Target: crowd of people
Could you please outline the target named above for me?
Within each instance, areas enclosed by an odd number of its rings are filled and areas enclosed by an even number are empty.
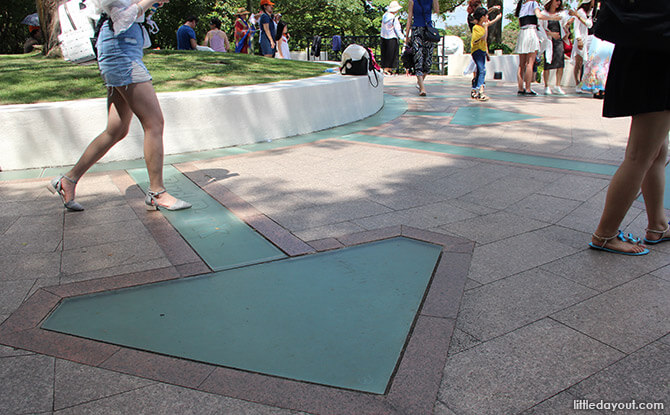
[[[188,16],[177,31],[177,50],[202,50],[218,52],[231,52],[247,54],[254,53],[254,36],[259,36],[260,54],[267,57],[274,57],[284,59],[290,59],[290,49],[288,44],[290,37],[287,23],[283,20],[281,13],[274,12],[274,3],[269,0],[260,0],[260,12],[253,14],[241,7],[237,10],[233,32],[233,42],[232,46],[226,32],[221,29],[222,22],[217,18],[212,18],[209,22],[209,30],[199,46],[195,30],[199,19],[195,16]]]
[[[607,69],[613,46],[592,36],[594,7],[595,0],[579,0],[575,10],[566,10],[562,0],[518,0],[515,13],[520,25],[515,52],[519,56],[518,77],[518,96],[535,96],[539,94],[530,87],[536,76],[538,63],[543,61],[544,95],[566,95],[561,86],[567,59],[571,61],[574,68],[572,75],[578,93],[592,92],[595,97],[602,98],[604,92]],[[437,3],[430,0],[413,0],[408,3],[406,30],[400,30],[399,14],[402,10],[400,4],[394,0],[388,6],[381,22],[381,66],[387,75],[393,74],[399,66],[400,45],[404,44],[404,54],[411,55],[410,63],[403,62],[406,70],[417,75],[419,94],[423,96],[427,94],[422,85],[426,74],[430,72],[434,43],[426,40],[426,31],[433,27],[431,15],[439,12]],[[490,26],[498,22],[503,15],[499,4],[486,9],[482,4],[482,0],[469,0],[467,7],[467,23],[472,34],[470,47],[473,61],[471,65],[473,76],[471,98],[484,102],[489,99],[484,92],[486,69],[486,62],[490,60],[487,40]],[[593,50],[592,41],[597,51],[590,60],[589,49]]]

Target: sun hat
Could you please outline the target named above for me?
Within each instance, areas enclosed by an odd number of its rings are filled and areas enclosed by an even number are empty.
[[[237,15],[241,15],[248,14],[246,15],[251,14],[243,7],[239,7],[237,10]]]
[[[591,3],[592,0],[580,0],[577,7],[578,7],[582,5],[587,3]]]
[[[269,5],[274,6],[274,3],[269,0],[261,0],[260,4],[261,6],[265,5]]]
[[[398,11],[403,8],[402,7],[396,0],[393,0],[389,5],[387,8],[388,11],[393,13]]]

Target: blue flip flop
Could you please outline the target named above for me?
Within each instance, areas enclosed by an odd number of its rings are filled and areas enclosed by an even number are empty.
[[[601,246],[597,245],[592,242],[588,244],[590,248],[607,252],[612,253],[633,256],[639,256],[648,254],[650,250],[645,248],[640,252],[627,252],[604,247],[608,241],[617,238],[624,242],[628,242],[634,244],[638,244],[641,242],[640,239],[634,237],[632,234],[624,235],[620,229],[616,235],[608,238],[604,238],[594,234],[593,235],[595,238],[603,241],[603,244]]]
[[[670,241],[670,237],[661,237],[660,239],[656,240],[650,240],[645,237],[644,240],[643,238],[645,244],[648,244],[652,245],[657,244],[663,242]],[[656,230],[647,228],[646,231],[648,232],[660,234],[662,235],[670,229],[670,223],[669,223],[665,230],[661,231]]]

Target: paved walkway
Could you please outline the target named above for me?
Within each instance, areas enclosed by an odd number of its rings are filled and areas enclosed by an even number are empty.
[[[418,97],[411,78],[386,78],[387,101],[398,113],[373,123],[233,150],[174,158],[167,161],[290,256],[343,247],[376,235],[427,235],[446,246],[443,255],[463,276],[464,287],[443,286],[460,294],[445,307],[455,307],[448,349],[421,349],[440,365],[438,378],[416,381],[436,384],[426,414],[572,414],[573,400],[670,403],[670,245],[654,247],[650,255],[637,258],[603,254],[585,248],[600,214],[610,174],[623,156],[629,120],[600,118],[601,102],[582,96],[517,98],[515,85],[489,84],[490,103],[471,102],[467,79],[428,77],[428,97]],[[63,213],[58,199],[45,190],[46,177],[54,171],[0,174],[0,271],[0,413],[199,414],[388,413],[417,414],[396,401],[363,394],[356,412],[332,404],[314,412],[305,396],[283,404],[282,398],[306,391],[268,384],[263,393],[221,387],[241,374],[194,367],[189,361],[170,360],[183,379],[166,382],[159,356],[137,351],[134,360],[114,350],[96,360],[80,358],[84,342],[68,344],[40,329],[36,320],[15,349],[18,323],[48,313],[62,296],[118,287],[209,272],[209,268],[161,214],[144,212],[142,193],[126,170],[138,164],[103,166],[85,177],[78,187],[78,201],[87,208],[83,213]],[[621,226],[639,236],[646,226],[644,204],[636,202]],[[393,395],[395,383],[408,382],[400,366],[387,395]],[[429,295],[423,311],[439,314]],[[146,370],[132,372],[129,362]]]

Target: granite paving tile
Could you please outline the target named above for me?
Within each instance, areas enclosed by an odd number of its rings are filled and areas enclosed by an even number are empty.
[[[25,356],[34,354],[34,353],[26,350],[5,346],[0,345],[0,358],[12,357],[19,356]]]
[[[54,252],[59,249],[62,241],[62,230],[58,231],[43,232],[39,230],[34,229],[30,231],[10,233],[5,233],[0,240],[0,251],[7,255],[25,255],[39,253],[45,253]]]
[[[545,184],[533,180],[516,177],[504,177],[479,188],[459,198],[466,202],[474,203],[493,208],[505,208],[523,199],[542,188]]]
[[[186,387],[195,388],[202,384],[216,367],[196,362],[133,349],[121,348],[120,350],[102,363],[99,367],[132,375],[140,376]]]
[[[63,239],[64,239],[63,250],[69,250],[122,241],[137,239],[147,239],[151,236],[142,223],[136,217],[130,220],[108,223],[100,223],[95,225],[81,226],[67,226],[64,231]]]
[[[318,252],[319,252],[341,248],[345,246],[339,241],[335,238],[325,238],[317,240],[309,241],[307,243],[311,246]]]
[[[519,412],[558,393],[577,382],[593,374],[621,358],[623,354],[603,344],[549,319],[544,319],[505,335],[454,355],[448,359],[445,369],[439,399],[457,413],[480,414],[507,414]]]
[[[25,280],[34,280],[38,278],[47,278],[59,276],[60,268],[61,256],[60,252],[27,253],[25,254],[9,254],[6,250],[0,258],[0,269],[2,269],[2,273],[0,273],[0,281]]]
[[[311,228],[300,231],[294,231],[293,234],[304,241],[327,238],[336,238],[341,236],[363,231],[367,230],[366,229],[346,220],[345,222],[336,223],[328,225]]]
[[[568,280],[538,269],[534,269],[496,281],[468,291],[464,294],[459,314],[458,327],[480,340],[485,341],[516,329],[598,294],[598,292]]]
[[[251,402],[235,399],[166,384],[155,384],[62,410],[53,413],[60,415],[115,414],[119,413],[134,414],[228,414],[263,415],[282,415],[297,414],[298,412],[269,407]]]
[[[147,236],[119,242],[116,242],[64,251],[62,257],[62,272],[69,274],[75,274],[89,271],[140,263],[150,260],[165,258],[163,252],[156,243],[153,238]]]
[[[562,198],[538,194],[533,194],[506,208],[508,211],[524,217],[546,222],[553,223],[558,222],[580,205],[581,202]]]
[[[630,353],[651,342],[656,340],[670,332],[670,282],[648,275],[639,278],[620,286],[552,315],[553,318],[577,330],[617,349]]]
[[[574,254],[540,266],[544,270],[602,292],[632,280],[651,271],[666,260],[661,255],[653,252],[643,257],[635,257],[619,255],[613,255],[590,249],[584,249]]]
[[[541,189],[539,193],[559,198],[570,199],[580,201],[586,201],[605,189],[609,184],[609,179],[584,176],[574,174],[570,174],[559,178],[547,186]]]
[[[35,282],[35,280],[27,280],[7,281],[0,281],[0,315],[5,314],[10,314],[24,301]]]
[[[326,205],[318,206],[314,208],[300,209],[293,211],[273,215],[272,219],[292,231],[300,231],[331,224],[338,223],[385,213],[391,211],[389,208],[369,200],[343,200],[343,202]]]
[[[458,222],[450,223],[439,228],[462,236],[481,244],[486,244],[541,228],[546,227],[547,223],[523,217],[512,213],[503,212],[499,212],[488,215],[484,215]]]
[[[448,355],[449,357],[456,354],[476,346],[482,343],[480,340],[468,333],[467,333],[457,327],[454,330],[450,343]]]
[[[473,256],[469,278],[481,283],[486,283],[537,267],[568,255],[574,253],[575,249],[547,238],[540,230],[512,237],[475,248]],[[518,253],[523,253],[522,257]]]
[[[659,342],[654,342],[628,356],[572,387],[568,391],[579,399],[585,399],[598,403],[601,399],[607,402],[631,402],[664,403],[666,410],[670,399],[670,351],[670,345]],[[634,411],[618,411],[615,413],[663,413],[663,411]]]
[[[439,402],[436,402],[434,410],[433,415],[456,415],[454,412],[441,402],[437,401]]]
[[[27,356],[8,357],[0,359],[0,379],[2,379],[2,393],[0,393],[0,413],[7,414],[14,414],[44,412],[52,410],[53,394],[54,359],[47,356],[31,355]]]
[[[57,359],[55,365],[54,400],[54,409],[57,411],[61,409],[76,406],[80,404],[104,398],[154,384],[155,382],[141,378],[71,362],[65,360]]]
[[[577,414],[584,411],[573,410],[575,400],[578,399],[567,391],[565,391],[537,404],[525,411],[521,412],[521,415],[554,415]],[[600,413],[597,411],[587,411],[593,413]]]
[[[113,208],[89,209],[79,212],[75,215],[65,215],[65,225],[66,229],[70,229],[78,227],[94,226],[111,223],[123,222],[137,220],[138,216],[133,209],[126,205]]]
[[[0,235],[6,232],[20,217],[20,215],[10,215],[6,216],[0,216]],[[2,209],[2,207],[0,204],[0,209]]]
[[[586,202],[576,208],[556,224],[565,227],[584,232],[592,233],[596,228],[603,210],[605,196],[605,192],[601,192]],[[627,213],[622,222],[621,229],[625,229],[642,211],[642,210],[633,206]],[[635,235],[639,236],[639,232],[634,232]]]
[[[447,202],[442,202],[409,209],[375,215],[353,220],[354,223],[367,229],[373,229],[392,226],[404,225],[424,229],[436,227],[451,222],[472,218],[476,215],[468,211],[456,207]]]

